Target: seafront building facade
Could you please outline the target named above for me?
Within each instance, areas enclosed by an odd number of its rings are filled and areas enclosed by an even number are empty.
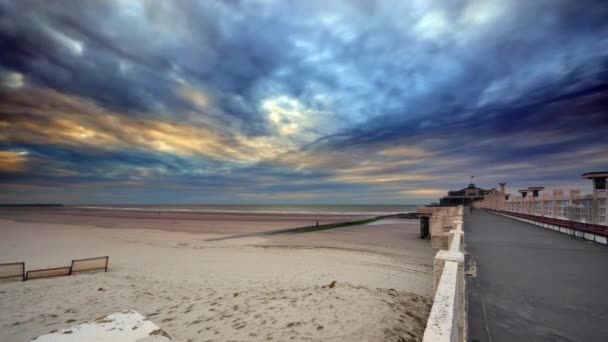
[[[498,191],[489,192],[481,201],[475,203],[475,207],[490,209],[495,211],[522,214],[542,218],[549,218],[564,221],[576,222],[582,224],[608,226],[607,203],[607,191],[606,180],[608,176],[608,172],[592,172],[583,174],[581,178],[593,180],[593,193],[583,195],[579,189],[565,191],[561,189],[555,189],[550,193],[540,194],[544,187],[534,187],[518,190],[522,197],[511,198],[504,192],[504,186]]]

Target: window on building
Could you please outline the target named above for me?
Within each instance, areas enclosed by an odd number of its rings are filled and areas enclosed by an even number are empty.
[[[572,203],[572,207],[571,209],[573,214],[572,216],[575,221],[579,221],[580,223],[580,214],[581,212],[579,208],[580,202],[580,200],[573,200]]]
[[[606,184],[607,184],[606,180],[608,179],[604,178],[594,178],[594,186],[596,190],[606,190],[607,188]]]
[[[535,214],[539,216],[543,215],[542,214],[542,209],[541,204],[543,203],[539,200],[538,200],[534,202],[535,210]]]
[[[582,202],[583,207],[582,208],[581,217],[584,222],[591,223],[593,222],[592,213],[592,208],[593,204],[592,199],[584,199]]]
[[[579,222],[587,223],[588,222],[592,222],[591,218],[592,200],[590,199],[584,199],[582,200],[578,200],[574,201],[574,219]]]
[[[553,201],[545,201],[544,208],[544,216],[549,217],[553,217]]]
[[[560,200],[558,201],[557,202],[558,206],[557,211],[557,217],[564,219],[568,219],[568,210],[569,200]]]

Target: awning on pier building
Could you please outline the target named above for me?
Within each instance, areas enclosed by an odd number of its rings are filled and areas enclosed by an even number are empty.
[[[586,179],[590,179],[593,180],[593,188],[594,192],[601,191],[606,191],[607,187],[608,174],[608,170],[603,172],[589,172],[582,175],[582,178]]]

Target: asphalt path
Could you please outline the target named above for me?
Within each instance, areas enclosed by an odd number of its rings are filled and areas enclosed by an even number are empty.
[[[468,341],[608,341],[608,247],[477,209],[471,213],[465,208],[464,224],[467,271]]]

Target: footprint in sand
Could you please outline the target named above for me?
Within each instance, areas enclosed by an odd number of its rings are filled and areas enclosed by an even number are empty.
[[[233,325],[233,329],[234,328],[238,330],[239,330],[243,328],[247,325],[245,322],[241,322],[241,323]]]

